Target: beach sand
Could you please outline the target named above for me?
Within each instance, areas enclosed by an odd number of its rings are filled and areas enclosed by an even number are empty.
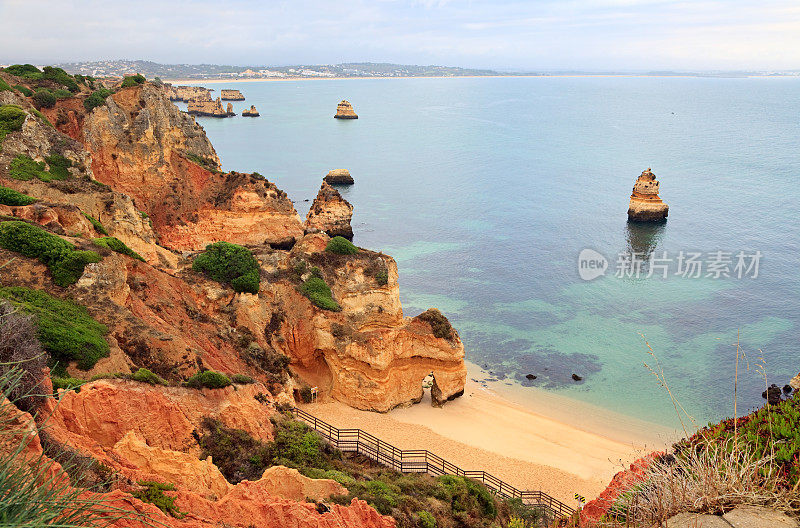
[[[357,410],[337,402],[329,401],[304,405],[304,410],[339,428],[360,428],[402,449],[427,449],[466,470],[484,470],[522,490],[542,490],[570,505],[574,505],[574,494],[579,493],[589,500],[595,497],[606,487],[613,475],[638,457],[666,446],[668,430],[643,422],[635,423],[630,418],[622,430],[609,422],[605,431],[595,424],[591,431],[532,410],[530,402],[523,406],[504,397],[491,388],[472,380],[481,371],[476,365],[468,364],[470,373],[464,395],[440,408],[431,407],[428,392],[420,404],[394,410],[385,414]],[[552,397],[541,400],[547,408],[552,409]],[[569,399],[568,404],[574,409],[584,404]],[[583,408],[582,412],[597,415],[598,409]]]

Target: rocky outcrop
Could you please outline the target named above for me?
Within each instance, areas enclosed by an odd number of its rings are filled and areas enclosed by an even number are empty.
[[[800,391],[800,374],[797,375],[790,380],[789,385],[794,391]]]
[[[629,205],[628,216],[628,221],[645,222],[662,222],[667,219],[669,207],[658,197],[659,187],[659,183],[649,167],[638,178],[634,185]]]
[[[246,100],[242,93],[238,90],[234,89],[221,89],[221,99],[229,101],[241,101]]]
[[[250,109],[247,109],[243,110],[241,115],[244,117],[259,117],[260,115],[258,111],[254,105],[251,105]]]
[[[190,100],[211,101],[212,99],[209,89],[198,86],[174,86],[170,84],[166,84],[164,85],[166,93],[170,100],[177,101],[189,102]]]
[[[358,115],[354,111],[352,106],[350,102],[346,100],[342,100],[337,106],[337,111],[334,118],[341,119],[358,119]]]
[[[316,501],[330,498],[331,495],[346,495],[349,491],[336,481],[328,479],[312,479],[301,474],[298,470],[280,466],[274,466],[265,470],[261,478],[258,482],[261,488],[266,490],[273,495],[297,501],[304,501],[311,499]]]
[[[341,236],[350,240],[354,239],[351,224],[351,220],[353,212],[353,206],[341,197],[340,193],[326,182],[323,183],[309,211],[304,225],[306,233],[315,232],[324,232],[332,237]]]
[[[200,125],[170,103],[157,86],[145,85],[122,90],[108,98],[107,105],[96,109],[87,118],[84,128],[84,141],[92,156],[91,166],[96,179],[133,198],[137,208],[148,215],[162,245],[179,250],[200,250],[210,243],[221,240],[242,244],[289,243],[303,235],[302,223],[291,202],[275,185],[262,178],[238,173],[222,174],[219,170],[219,159]]]
[[[328,172],[323,180],[329,184],[350,185],[354,184],[354,180],[347,169],[333,169]]]
[[[191,115],[205,117],[215,117],[222,118],[234,116],[232,104],[228,103],[227,109],[223,109],[220,97],[215,100],[209,100],[193,99],[189,100],[187,107],[187,113]]]

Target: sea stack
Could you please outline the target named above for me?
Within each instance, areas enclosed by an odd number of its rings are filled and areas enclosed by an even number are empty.
[[[358,119],[358,115],[354,111],[352,107],[351,103],[346,100],[342,100],[337,107],[337,112],[334,118],[341,119]]]
[[[324,181],[332,185],[338,184],[339,185],[354,185],[354,180],[347,169],[334,169],[330,170],[324,178]]]
[[[187,113],[191,115],[222,118],[234,115],[231,103],[228,103],[228,109],[223,109],[220,98],[213,100],[205,100],[203,97],[189,100],[187,107]]]
[[[252,104],[249,110],[247,109],[243,110],[241,115],[244,117],[259,117],[260,115],[255,106],[253,105]]]
[[[224,100],[235,101],[239,101],[246,100],[242,93],[238,90],[232,89],[221,89],[221,99]]]
[[[630,200],[628,214],[628,220],[635,222],[665,222],[668,215],[669,206],[658,197],[659,183],[649,167],[640,175],[635,183]]]
[[[342,197],[339,192],[327,183],[323,182],[319,192],[310,209],[305,224],[305,233],[324,232],[331,237],[340,236],[352,241],[353,233],[351,226],[351,220],[353,212],[353,206]]]

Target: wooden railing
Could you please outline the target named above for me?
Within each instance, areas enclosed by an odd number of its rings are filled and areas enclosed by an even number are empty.
[[[364,456],[382,465],[403,473],[427,473],[434,476],[447,475],[463,476],[479,481],[497,495],[507,498],[518,498],[528,505],[544,508],[558,518],[566,518],[574,514],[574,509],[541,491],[522,491],[484,471],[466,471],[427,450],[402,450],[360,429],[343,429],[337,428],[298,408],[293,408],[291,412],[297,418],[306,423],[329,443],[341,451],[354,452]]]

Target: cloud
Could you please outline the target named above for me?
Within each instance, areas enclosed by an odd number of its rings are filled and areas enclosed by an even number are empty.
[[[165,62],[253,65],[358,61],[378,61],[524,69],[788,69],[800,66],[800,7],[795,0],[726,0],[675,1],[655,0],[344,0],[336,3],[320,0],[273,1],[237,0],[228,2],[143,0],[137,4],[80,0],[75,2],[0,0],[0,17],[5,25],[0,37],[0,62],[48,62],[110,58],[140,58]]]

